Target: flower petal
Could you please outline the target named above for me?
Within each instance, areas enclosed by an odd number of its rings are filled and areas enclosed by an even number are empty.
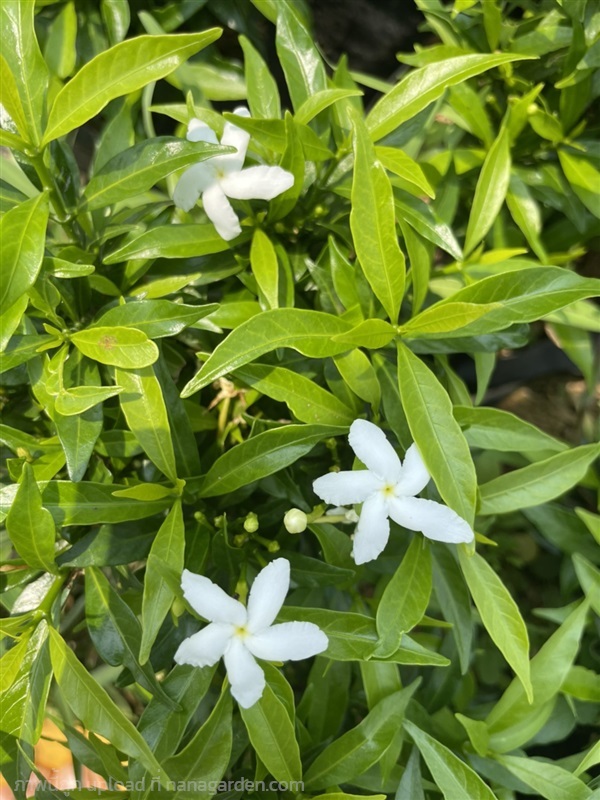
[[[200,141],[209,143],[218,144],[218,140],[216,134],[212,128],[202,121],[196,118],[193,118],[188,125],[187,133],[186,137],[188,141],[194,142],[198,142]]]
[[[430,475],[424,463],[420,453],[414,442],[408,449],[403,463],[399,479],[395,488],[395,496],[412,496],[416,495],[423,490],[430,480]]]
[[[396,483],[401,473],[401,463],[398,456],[380,428],[367,420],[358,419],[351,424],[349,435],[349,442],[356,455],[366,467],[380,477],[391,483]]]
[[[213,666],[222,657],[235,629],[233,625],[220,623],[211,623],[200,631],[185,639],[180,645],[173,658],[177,664],[189,664],[196,667]]]
[[[225,123],[223,134],[221,138],[221,144],[225,146],[231,146],[236,148],[237,152],[218,157],[218,167],[223,169],[227,172],[241,170],[244,162],[249,141],[251,137],[249,133],[229,121]],[[249,110],[243,107],[239,107],[234,110],[234,114],[243,117],[250,117]]]
[[[363,505],[355,534],[352,554],[356,564],[362,564],[377,558],[387,544],[390,528],[387,516],[387,506],[385,498],[382,492],[377,492],[368,498]]]
[[[242,708],[248,708],[255,704],[261,697],[266,683],[264,673],[240,638],[233,638],[225,653],[224,659],[232,694]]]
[[[273,626],[261,632],[246,639],[246,645],[252,654],[259,658],[269,661],[276,661],[299,660],[313,656],[326,650],[328,646],[328,638],[315,624],[308,622],[287,622]]]
[[[190,211],[196,204],[201,194],[207,190],[215,181],[214,172],[213,167],[206,162],[202,162],[191,167],[184,172],[179,179],[174,191],[173,200],[176,206],[186,211]]]
[[[271,625],[282,606],[290,586],[290,562],[284,558],[278,558],[262,569],[255,579],[250,590],[247,607],[248,615],[247,630],[253,633],[261,631]]]
[[[382,487],[382,480],[367,470],[360,470],[356,471],[345,471],[329,473],[313,481],[313,491],[326,502],[337,505],[341,505],[364,502],[368,496]]]
[[[228,241],[237,237],[241,232],[241,227],[238,219],[218,182],[214,182],[202,195],[202,200],[205,212],[215,227],[217,232],[224,240]]]
[[[221,181],[222,188],[229,197],[236,199],[256,199],[271,200],[291,187],[294,182],[294,176],[289,172],[277,166],[268,166],[262,165],[248,168],[240,171],[230,172]],[[230,156],[223,156],[218,158],[227,158]]]
[[[433,540],[451,543],[469,542],[473,540],[474,534],[469,524],[451,509],[435,501],[411,497],[393,498],[388,502],[389,514],[393,520],[407,529],[421,532],[427,537]]]
[[[246,608],[237,600],[231,597],[208,578],[183,570],[181,583],[185,599],[199,615],[212,622],[225,623],[241,626],[246,624],[247,617]]]

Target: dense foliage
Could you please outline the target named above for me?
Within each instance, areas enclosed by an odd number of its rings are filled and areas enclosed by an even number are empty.
[[[314,41],[308,10],[300,0],[186,0],[168,3],[1,0],[1,107],[0,254],[3,486],[1,676],[3,695],[0,759],[3,776],[19,800],[35,765],[34,747],[48,718],[61,730],[76,762],[106,779],[106,792],[39,784],[36,798],[344,798],[484,800],[532,797],[573,800],[594,797],[600,746],[597,740],[600,588],[596,387],[600,360],[594,347],[600,325],[592,249],[600,234],[600,154],[597,98],[600,92],[600,5],[592,0],[419,0],[427,42],[400,56],[400,79],[390,83],[324,61]],[[245,602],[256,575],[276,558],[290,561],[291,589],[276,622],[309,622],[326,634],[329,647],[313,659],[261,664],[267,683],[259,700],[246,707],[233,700],[223,666],[173,665],[178,647],[204,625],[180,587],[184,568]],[[347,441],[354,420],[368,419],[384,432],[402,460],[414,442],[431,478],[422,496],[454,511],[476,532],[472,543],[437,542],[392,521],[389,542],[379,557],[358,565],[351,538],[361,504],[331,510],[312,488],[330,470],[363,469]],[[186,168],[236,154],[222,137],[227,122],[251,134],[245,166],[278,166],[294,177],[271,200],[230,198],[242,232],[222,239],[200,202],[185,212],[173,203],[174,188]],[[498,405],[501,368],[546,342],[578,377],[574,422],[557,429],[543,412],[535,423]],[[185,139],[191,120],[215,131],[211,141]],[[246,103],[251,115],[230,112]]]

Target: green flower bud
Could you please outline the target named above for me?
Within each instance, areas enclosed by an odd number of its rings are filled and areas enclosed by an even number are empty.
[[[249,533],[253,533],[257,531],[259,527],[259,523],[256,513],[250,512],[247,516],[243,524],[244,529]]]

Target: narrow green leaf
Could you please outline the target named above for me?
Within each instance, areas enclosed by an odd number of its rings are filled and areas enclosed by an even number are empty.
[[[155,641],[161,626],[171,606],[175,596],[168,582],[163,579],[164,569],[170,573],[175,583],[180,581],[184,566],[185,532],[181,504],[178,500],[161,526],[154,540],[147,560],[144,581],[144,589],[142,603],[142,633],[139,657],[140,663],[145,664],[149,657],[151,648]]]
[[[37,145],[40,139],[40,133],[45,117],[49,72],[40,50],[35,31],[34,19],[35,13],[35,4],[16,0],[4,0],[0,5],[0,30],[2,34],[2,54],[7,63],[20,98],[22,109],[24,114],[25,128],[19,128],[20,135]],[[3,81],[2,94],[7,89]],[[18,125],[19,120],[13,117],[13,121]],[[12,117],[11,109],[7,107],[8,112]],[[13,112],[16,100],[12,105]]]
[[[41,493],[36,482],[33,469],[27,461],[23,466],[22,478],[6,520],[6,526],[12,543],[23,560],[31,567],[51,572],[56,572],[56,566],[54,562],[55,546],[55,526],[50,512],[43,506]]]
[[[382,165],[377,161],[374,148],[370,141],[362,120],[355,113],[353,140],[355,158],[351,200],[350,226],[357,256],[363,271],[373,291],[382,304],[391,322],[396,323],[405,285],[405,258],[399,246],[396,230],[393,194],[389,179]]]
[[[452,626],[452,635],[455,641],[458,652],[462,675],[467,674],[470,665],[472,641],[473,637],[472,610],[469,593],[463,576],[453,552],[447,545],[435,542],[432,546],[433,562],[433,588],[444,617]]]
[[[403,633],[409,631],[419,623],[427,608],[432,588],[432,575],[431,556],[427,540],[423,536],[415,535],[401,563],[384,590],[377,609],[376,624],[380,640],[375,654],[380,657],[386,657],[395,652],[400,645]]]
[[[492,145],[485,159],[477,184],[468,221],[465,244],[465,255],[469,255],[482,240],[490,229],[504,202],[510,178],[511,161],[510,148],[510,132],[507,126],[503,125],[498,136]]]
[[[253,118],[279,119],[281,115],[281,109],[279,93],[276,81],[271,74],[267,65],[258,51],[245,36],[240,36],[239,41],[244,54],[245,79],[248,96],[248,103]]]
[[[427,366],[405,346],[398,345],[398,377],[401,399],[410,430],[428,470],[445,502],[469,523],[473,523],[476,495],[476,476],[468,445],[452,413],[452,404],[445,390]]]
[[[600,171],[593,165],[592,161],[582,156],[560,148],[558,152],[560,162],[566,177],[573,190],[582,202],[595,217],[600,218],[600,202],[598,188],[600,177]]]
[[[141,36],[122,42],[102,52],[86,64],[61,90],[54,99],[43,139],[43,145],[66,134],[94,117],[114,98],[136,91],[151,82],[164,77],[172,72],[192,55],[215,41],[221,34],[220,29],[215,28],[196,34]]]
[[[207,497],[225,494],[279,471],[297,460],[307,453],[319,442],[326,438],[342,434],[346,429],[324,425],[288,425],[283,427],[267,430],[235,446],[217,459],[212,465],[204,478],[200,491],[201,496]]]
[[[483,515],[506,513],[519,509],[539,505],[562,495],[581,480],[590,466],[600,456],[600,445],[588,444],[557,454],[546,459],[502,475],[480,486],[481,503],[479,513]]]
[[[115,379],[117,384],[123,387],[123,391],[119,396],[119,401],[128,426],[151,460],[175,484],[178,478],[175,457],[166,407],[160,384],[152,367],[148,366],[143,369],[133,370],[115,370]]]
[[[207,142],[191,142],[173,137],[164,136],[143,141],[115,156],[98,171],[94,175],[87,186],[83,198],[87,210],[95,210],[131,197],[135,197],[150,189],[161,180],[179,169],[234,150]]]
[[[496,795],[468,765],[454,754],[451,750],[409,721],[405,720],[404,727],[410,735],[421,753],[436,783],[446,800],[456,800],[463,797],[472,800],[497,800]]]
[[[91,327],[97,326],[102,327],[134,327],[144,332],[148,338],[153,339],[175,336],[198,320],[216,311],[220,306],[216,303],[201,305],[189,305],[162,299],[135,300],[114,306],[102,314]]]
[[[110,265],[133,259],[180,258],[193,258],[205,255],[217,253],[229,250],[229,243],[219,236],[212,224],[194,224],[192,225],[167,225],[151,228],[134,239],[128,242],[104,258],[104,263]]]
[[[545,433],[535,426],[508,412],[500,409],[456,405],[453,409],[454,416],[460,425],[469,444],[473,447],[506,452],[533,451],[541,450],[560,451],[568,449],[568,445]]]
[[[127,369],[147,368],[158,359],[158,350],[155,344],[148,338],[144,332],[135,328],[129,328],[113,326],[102,327],[98,326],[89,328],[77,332],[71,335],[71,340],[81,353],[90,358],[101,363]]]
[[[0,102],[16,126],[21,136],[27,138],[28,127],[23,107],[17,86],[15,78],[8,63],[2,54],[0,54]],[[3,135],[10,132],[2,131]]]
[[[279,304],[279,267],[275,249],[270,239],[260,228],[255,228],[250,251],[250,262],[253,274],[256,279],[258,286],[265,298],[269,308],[277,308]]]
[[[391,147],[377,146],[375,149],[375,155],[378,161],[389,171],[431,198],[435,198],[435,192],[427,179],[420,166],[416,161],[399,148]]]
[[[547,800],[585,800],[593,795],[591,789],[579,779],[563,768],[546,760],[507,755],[496,755],[495,759],[511,773],[530,787],[543,798]]]
[[[122,387],[86,386],[77,386],[61,392],[56,396],[55,408],[58,413],[64,416],[79,415],[110,398],[118,394],[122,391]]]
[[[377,102],[367,117],[367,124],[371,137],[376,142],[416,115],[441,96],[448,87],[455,85],[495,67],[512,61],[525,59],[527,56],[505,53],[497,54],[471,54],[452,57],[433,63],[411,72]]]
[[[334,336],[347,331],[351,328],[350,324],[339,318],[323,312],[285,308],[266,311],[253,317],[239,326],[223,341],[216,348],[197,374],[188,382],[182,391],[182,397],[187,397],[224,375],[244,365],[277,348],[290,347],[307,356],[317,358],[335,355],[348,349],[347,345],[333,341]]]
[[[531,681],[529,655],[529,639],[526,625],[515,602],[504,584],[485,559],[476,552],[471,557],[464,553],[463,548],[459,548],[459,557],[462,570],[484,626],[492,639],[520,680],[530,703],[533,699],[533,689]]]
[[[420,312],[399,329],[400,334],[408,338],[434,335],[446,337],[453,334],[462,335],[463,328],[483,316],[502,309],[501,303],[475,304],[456,302],[448,302],[441,305],[436,304]]]
[[[334,357],[334,362],[346,385],[350,389],[360,398],[371,405],[375,411],[379,408],[381,397],[381,391],[375,371],[368,357],[362,350],[355,348],[343,354]]]
[[[355,418],[355,413],[335,396],[304,375],[285,368],[253,363],[236,369],[234,375],[253,388],[269,397],[285,403],[293,414],[302,422],[338,426],[349,426]]]
[[[294,116],[295,120],[300,124],[307,124],[313,120],[319,113],[334,104],[339,100],[349,97],[358,96],[362,96],[363,92],[357,89],[331,88],[333,89],[325,89],[309,96],[307,98],[297,110]]]
[[[380,700],[361,722],[327,747],[319,754],[306,773],[305,780],[307,788],[314,790],[342,783],[350,782],[379,761],[394,739],[403,720],[406,708],[420,681],[419,679],[409,686]]]
[[[111,666],[123,666],[127,668],[138,683],[154,696],[160,698],[167,708],[176,709],[176,704],[165,693],[155,676],[153,668],[148,665],[141,667],[139,661],[139,652],[142,634],[137,617],[116,591],[101,571],[89,566],[85,572],[85,587],[86,621],[90,636],[100,656]]]
[[[214,795],[214,791],[208,787],[219,784],[227,768],[230,759],[232,746],[232,702],[230,693],[225,690],[221,695],[210,716],[182,751],[166,761],[166,769],[177,787],[172,796],[172,800],[182,800],[190,797],[190,787],[198,786],[193,792],[194,800],[207,800]]]
[[[117,707],[106,692],[94,679],[80,662],[57,631],[50,629],[50,654],[55,677],[65,701],[87,729],[92,730],[97,734],[105,737],[115,747],[142,762],[148,771],[160,781],[163,786],[170,779],[166,771],[157,760],[139,732]]]
[[[311,34],[307,29],[297,12],[294,1],[286,0],[277,0],[276,42],[277,55],[284,73],[294,110],[298,110],[308,97],[327,88],[327,78],[324,66]]]
[[[293,724],[284,705],[276,696],[268,683],[261,698],[250,708],[240,708],[240,712],[248,733],[252,746],[267,769],[277,781],[289,783],[293,781],[300,781],[302,777],[302,768],[299,749]]]
[[[354,347],[364,347],[370,349],[376,349],[384,347],[396,336],[397,332],[396,327],[385,321],[380,319],[368,319],[363,321],[346,333],[336,335],[334,338],[338,342],[347,344]]]
[[[0,219],[0,304],[4,310],[8,309],[35,283],[41,267],[44,250],[46,229],[49,211],[47,193],[42,193],[16,206],[5,213]]]

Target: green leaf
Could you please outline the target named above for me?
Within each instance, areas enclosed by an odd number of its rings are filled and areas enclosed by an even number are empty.
[[[334,357],[334,362],[347,387],[363,400],[371,405],[375,411],[379,408],[381,397],[381,392],[375,371],[369,359],[362,350],[356,348],[345,353]]]
[[[74,0],[69,1],[62,6],[60,11],[53,20],[49,28],[44,50],[44,57],[51,71],[60,79],[65,79],[72,73],[75,68],[77,56],[77,15]]]
[[[221,34],[220,29],[214,28],[197,34],[141,36],[122,42],[102,52],[82,67],[76,75],[59,91],[54,100],[43,139],[43,145],[66,134],[94,117],[114,98],[133,92],[152,82],[164,77],[172,72],[192,55],[215,41]]]
[[[225,494],[279,471],[293,463],[307,453],[319,442],[326,438],[342,434],[347,429],[324,425],[289,425],[265,431],[235,446],[217,459],[211,466],[202,483],[200,491],[201,496],[207,497]]]
[[[379,761],[394,739],[403,720],[406,708],[420,681],[419,678],[409,686],[381,699],[357,726],[349,730],[320,753],[305,774],[305,781],[307,788],[314,790],[337,784],[345,783],[362,774]]]
[[[273,199],[270,205],[268,217],[269,221],[276,221],[283,218],[289,214],[295,206],[303,190],[305,174],[305,154],[302,144],[301,133],[304,129],[297,124],[290,113],[286,112],[285,120],[286,146],[282,157],[279,166],[294,175],[294,181],[291,187]]]
[[[405,182],[415,187],[419,191],[431,198],[435,198],[435,192],[427,179],[420,166],[416,161],[399,148],[391,147],[377,146],[375,149],[375,156],[385,169],[400,177]]]
[[[401,399],[411,433],[428,470],[445,502],[472,526],[476,499],[476,476],[468,445],[452,413],[452,404],[445,390],[427,366],[405,346],[398,345],[398,377]]]
[[[71,335],[71,340],[81,353],[90,358],[103,364],[129,369],[147,368],[158,359],[158,348],[146,335],[143,331],[133,328],[110,326],[103,327],[97,326],[76,332]]]
[[[546,459],[502,475],[480,486],[480,496],[481,500],[479,514],[486,515],[504,513],[541,504],[562,495],[582,479],[590,466],[600,454],[600,445],[588,444],[557,454]]]
[[[229,243],[220,237],[212,224],[195,224],[191,225],[171,225],[159,226],[148,230],[111,253],[104,258],[104,263],[110,265],[133,259],[179,258],[190,258],[217,253],[229,250]]]
[[[139,653],[139,660],[143,665],[148,660],[151,648],[155,641],[161,625],[171,606],[175,596],[168,582],[163,579],[163,574],[166,569],[176,584],[180,581],[184,566],[185,532],[181,503],[177,500],[155,537],[147,560],[144,581],[144,589],[142,603],[142,635]]]
[[[377,102],[367,117],[367,124],[371,137],[376,142],[416,115],[441,96],[448,87],[458,84],[497,66],[517,60],[523,60],[527,56],[503,53],[501,54],[471,54],[452,57],[433,63],[411,72]]]
[[[283,70],[294,110],[297,111],[309,97],[327,88],[327,79],[324,66],[312,36],[297,13],[294,3],[289,0],[277,0],[276,42],[277,55]]]
[[[492,145],[485,159],[476,187],[467,228],[465,244],[465,255],[469,255],[482,240],[490,229],[496,218],[504,202],[510,179],[511,160],[510,149],[510,132],[507,126],[503,125],[498,136]]]
[[[405,285],[405,258],[399,246],[396,230],[393,194],[389,179],[382,165],[377,161],[374,148],[370,141],[363,123],[358,114],[354,114],[353,144],[355,157],[351,201],[350,226],[358,260],[373,291],[382,304],[391,322],[396,323]]]
[[[205,142],[190,142],[174,137],[163,136],[141,142],[115,156],[96,173],[87,185],[83,198],[87,210],[95,210],[141,194],[150,189],[164,178],[181,168],[197,163],[221,154],[234,152],[234,149]]]
[[[376,652],[376,656],[385,657],[395,652],[400,645],[403,632],[409,631],[418,624],[426,611],[432,590],[432,575],[431,556],[428,543],[424,537],[415,534],[401,563],[384,590],[378,605],[376,619],[377,629],[380,639]]]
[[[154,696],[159,697],[168,708],[177,709],[176,704],[165,693],[155,676],[153,668],[149,665],[142,667],[139,662],[139,652],[142,634],[137,617],[109,582],[101,571],[93,567],[88,567],[85,572],[85,587],[86,621],[90,636],[100,656],[111,666],[125,666],[139,684]]]
[[[56,396],[55,408],[58,413],[64,416],[79,415],[110,398],[118,394],[122,391],[122,387],[86,386],[78,386],[62,391]]]
[[[295,735],[294,726],[283,703],[275,695],[271,687],[267,684],[260,699],[250,708],[240,708],[240,712],[248,733],[251,743],[260,759],[276,781],[289,783],[293,781],[300,781],[302,777],[302,769],[298,744]]]
[[[0,54],[0,102],[16,126],[22,137],[26,137],[28,128],[23,107],[15,79],[8,63],[2,54]],[[6,131],[2,131],[3,136],[8,133],[9,137],[13,135]]]
[[[443,304],[435,304],[416,315],[404,325],[401,326],[399,332],[402,336],[410,338],[442,334],[446,336],[455,332],[463,333],[461,329],[485,315],[503,308],[501,303],[476,304],[456,302],[447,302]]]
[[[16,206],[5,213],[0,220],[0,304],[5,311],[11,306],[34,285],[41,267],[44,250],[46,229],[49,211],[47,194],[44,192]]]
[[[247,88],[248,102],[252,117],[278,119],[281,115],[280,99],[277,84],[270,72],[267,65],[259,53],[245,36],[240,36],[239,41],[244,54],[245,80]]]
[[[452,633],[458,652],[462,674],[466,674],[469,670],[473,635],[472,612],[470,597],[464,578],[455,558],[453,550],[445,544],[436,543],[432,544],[433,563],[433,586],[436,597],[445,619],[452,624]]]
[[[274,399],[285,403],[293,414],[301,421],[307,423],[337,426],[349,426],[355,418],[355,413],[335,396],[302,374],[286,368],[255,363],[245,365],[235,370],[234,375],[256,390]]]
[[[470,446],[504,452],[535,451],[539,450],[548,451],[560,451],[568,449],[568,445],[558,440],[531,424],[509,412],[499,409],[456,405],[453,409],[454,416],[460,425]]]
[[[133,370],[115,370],[115,378],[117,384],[123,387],[123,391],[119,396],[119,401],[128,426],[151,460],[172,482],[177,483],[177,470],[167,411],[160,384],[152,367],[148,366],[143,369]]]
[[[425,796],[424,792],[420,766],[419,752],[417,748],[413,746],[411,754],[397,789],[395,797],[395,800],[425,800]]]
[[[172,796],[172,800],[180,800],[190,797],[191,787],[198,786],[193,792],[194,800],[207,800],[215,794],[209,787],[218,785],[226,771],[230,759],[232,746],[232,701],[229,692],[225,690],[221,695],[211,714],[207,720],[199,729],[183,750],[166,761],[166,769],[177,787]]]
[[[92,525],[142,519],[159,513],[172,504],[165,500],[142,503],[130,499],[113,497],[115,485],[91,482],[49,481],[41,486],[43,506],[50,512],[57,526]],[[0,489],[0,516],[4,517],[9,512],[17,490],[17,484]]]
[[[333,341],[335,335],[348,331],[351,327],[348,323],[333,315],[315,311],[284,308],[266,311],[253,317],[239,326],[223,341],[216,348],[197,374],[188,382],[182,391],[182,397],[187,397],[211,383],[218,378],[258,358],[266,353],[281,347],[290,347],[307,356],[317,358],[335,355],[348,349],[347,345]]]
[[[153,339],[176,336],[183,330],[198,320],[214,312],[220,307],[215,303],[203,305],[191,305],[160,299],[145,299],[135,300],[114,306],[103,313],[91,327],[133,327],[145,333],[148,338]]]
[[[435,309],[439,311],[447,304],[463,303],[486,304],[502,304],[500,309],[491,308],[486,315],[465,325],[461,332],[461,336],[475,336],[496,331],[515,323],[531,322],[571,303],[600,293],[600,280],[596,279],[584,278],[566,269],[555,267],[534,267],[493,275],[483,279],[454,293],[446,300],[441,301],[428,309],[429,313],[433,314]]]
[[[582,555],[579,553],[573,553],[573,560],[576,573],[581,586],[589,600],[592,607],[596,614],[600,615],[600,571]]]
[[[13,96],[13,103],[6,107],[10,115],[15,108],[14,87],[17,89],[24,116],[25,128],[19,128],[20,135],[37,145],[40,139],[40,132],[45,116],[49,75],[47,66],[42,56],[36,36],[34,23],[35,3],[24,3],[20,0],[5,0],[0,5],[0,29],[2,36],[2,54],[13,77],[9,91]],[[7,88],[2,80],[2,90],[3,99]],[[12,119],[18,127],[19,119]]]
[[[558,152],[560,162],[566,177],[573,190],[582,202],[595,217],[600,218],[600,197],[598,193],[598,189],[600,178],[600,171],[594,166],[592,162],[579,154],[575,154],[561,148]]]
[[[43,505],[42,496],[35,479],[33,469],[27,461],[23,466],[22,478],[6,520],[6,526],[11,540],[18,553],[28,566],[56,573],[56,566],[54,562],[55,548],[55,526],[51,514]]]
[[[87,729],[92,730],[98,735],[104,736],[115,747],[140,761],[163,785],[169,780],[168,775],[134,726],[115,705],[106,692],[89,673],[57,631],[50,629],[50,654],[55,677],[65,701]]]
[[[337,342],[344,343],[356,347],[364,347],[370,349],[376,349],[384,347],[396,336],[397,332],[396,327],[385,321],[380,319],[369,319],[363,321],[346,333],[339,334],[332,338]]]
[[[506,755],[496,755],[495,759],[511,773],[530,787],[543,798],[547,800],[584,800],[592,796],[592,790],[579,779],[563,768],[546,760]]]
[[[455,800],[460,797],[472,800],[497,800],[496,795],[468,765],[454,754],[451,750],[409,721],[405,720],[404,727],[410,735],[421,753],[436,783],[446,800]]]
[[[277,308],[279,304],[279,267],[275,249],[270,239],[260,228],[255,228],[250,251],[250,261],[252,272],[257,282],[259,288],[266,300],[269,308]]]
[[[471,556],[466,555],[462,548],[458,548],[459,557],[462,570],[483,624],[492,639],[520,680],[529,701],[533,700],[533,690],[530,673],[529,650],[529,639],[526,625],[515,602],[500,578],[483,557],[476,553]]]
[[[307,98],[297,110],[294,116],[295,121],[301,124],[307,124],[313,120],[319,113],[334,104],[339,100],[349,97],[358,96],[362,96],[363,92],[357,89],[331,88],[333,89],[325,89],[314,94],[309,95]]]

